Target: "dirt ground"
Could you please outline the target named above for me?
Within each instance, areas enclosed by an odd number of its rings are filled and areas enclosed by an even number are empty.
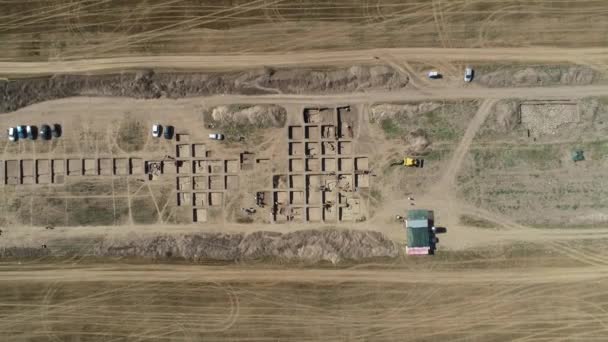
[[[107,1],[0,2],[0,100],[0,274],[0,332],[6,341],[134,340],[195,341],[199,340],[500,341],[606,340],[604,286],[608,261],[608,190],[604,172],[608,156],[608,51],[605,47],[607,5],[596,1],[338,1]],[[396,217],[410,209],[434,209],[436,225],[446,228],[434,257],[404,257],[405,230]],[[63,127],[60,138],[8,141],[6,127],[57,123]],[[170,139],[150,135],[153,123],[176,128]],[[424,168],[406,168],[399,164],[406,155],[424,159]],[[463,81],[465,65],[476,70],[472,83]],[[427,79],[429,70],[439,70],[441,79]],[[213,132],[226,135],[223,141],[208,138]],[[585,160],[572,160],[581,150]]]

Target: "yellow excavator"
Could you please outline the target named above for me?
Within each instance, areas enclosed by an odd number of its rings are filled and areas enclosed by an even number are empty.
[[[402,165],[408,167],[413,167],[422,168],[424,164],[424,160],[423,159],[408,157],[404,157],[402,161],[401,160],[391,163],[391,166],[395,166]]]

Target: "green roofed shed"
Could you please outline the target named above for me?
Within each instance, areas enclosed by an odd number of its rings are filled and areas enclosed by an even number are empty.
[[[407,234],[407,242],[408,250],[413,252],[410,254],[428,254],[429,249],[431,248],[432,230],[434,218],[433,211],[427,210],[410,210],[407,214],[406,226]]]

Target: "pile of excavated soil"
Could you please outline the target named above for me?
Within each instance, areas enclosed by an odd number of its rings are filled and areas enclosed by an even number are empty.
[[[382,89],[389,90],[403,88],[408,82],[407,78],[388,66],[354,66],[349,68],[340,68],[320,70],[304,69],[282,69],[276,70],[269,68],[237,72],[215,73],[156,73],[150,70],[133,73],[126,73],[110,75],[58,75],[51,77],[0,81],[0,112],[10,112],[34,103],[73,96],[118,96],[140,98],[158,98],[162,97],[175,98],[224,94],[274,94],[278,93],[297,94],[307,93],[312,94],[334,92],[351,92],[369,89]]]
[[[422,103],[410,104],[378,104],[371,107],[370,114],[370,121],[375,122],[379,122],[384,119],[391,119],[397,117],[406,117],[410,119],[418,115],[429,112],[441,107],[441,103],[431,102],[420,102]]]
[[[204,116],[206,124],[213,124],[214,126],[221,127],[231,125],[250,125],[255,127],[264,128],[274,127],[279,128],[285,125],[287,114],[285,108],[277,105],[223,105],[208,109]]]
[[[523,67],[503,68],[499,70],[482,74],[476,77],[476,82],[489,87],[537,86],[556,85],[560,84],[565,85],[587,85],[593,83],[597,77],[596,72],[589,68],[580,66],[564,66],[542,67]]]
[[[107,240],[96,245],[93,249],[92,253],[97,256],[141,257],[155,259],[164,259],[169,257],[182,258],[189,261],[196,262],[213,260],[220,261],[255,260],[272,259],[288,261],[320,262],[325,261],[336,263],[347,260],[354,261],[375,258],[388,257],[392,258],[399,255],[399,248],[395,243],[388,239],[381,233],[372,231],[340,230],[305,230],[292,232],[286,234],[262,231],[250,234],[202,233],[177,236],[169,235],[135,239],[128,241],[121,240],[117,241]]]

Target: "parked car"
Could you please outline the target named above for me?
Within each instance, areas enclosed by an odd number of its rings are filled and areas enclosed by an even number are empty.
[[[11,127],[7,129],[8,137],[9,141],[16,141],[18,138],[17,130],[15,127]]]
[[[17,134],[19,139],[26,139],[27,137],[26,127],[24,125],[21,125],[17,126]]]
[[[428,72],[428,77],[431,79],[439,79],[443,76],[437,71],[433,70]]]
[[[160,137],[162,133],[162,126],[159,124],[153,124],[152,127],[152,136],[155,137]]]
[[[164,138],[169,140],[173,138],[174,132],[174,127],[170,125],[169,125],[165,127],[164,132]]]
[[[28,136],[30,140],[35,140],[37,136],[37,130],[36,126],[27,125],[26,129],[27,135]]]
[[[464,75],[464,81],[466,82],[470,82],[473,80],[474,74],[474,70],[470,67],[466,67]]]
[[[45,124],[42,124],[40,130],[40,136],[43,140],[47,140],[51,139],[51,129],[49,125]]]
[[[209,133],[209,138],[215,140],[222,140],[224,139],[224,135],[220,133],[211,133],[210,135]]]
[[[61,137],[62,133],[62,127],[60,124],[54,123],[56,124],[53,124],[52,132],[52,136],[56,138],[57,138]]]

